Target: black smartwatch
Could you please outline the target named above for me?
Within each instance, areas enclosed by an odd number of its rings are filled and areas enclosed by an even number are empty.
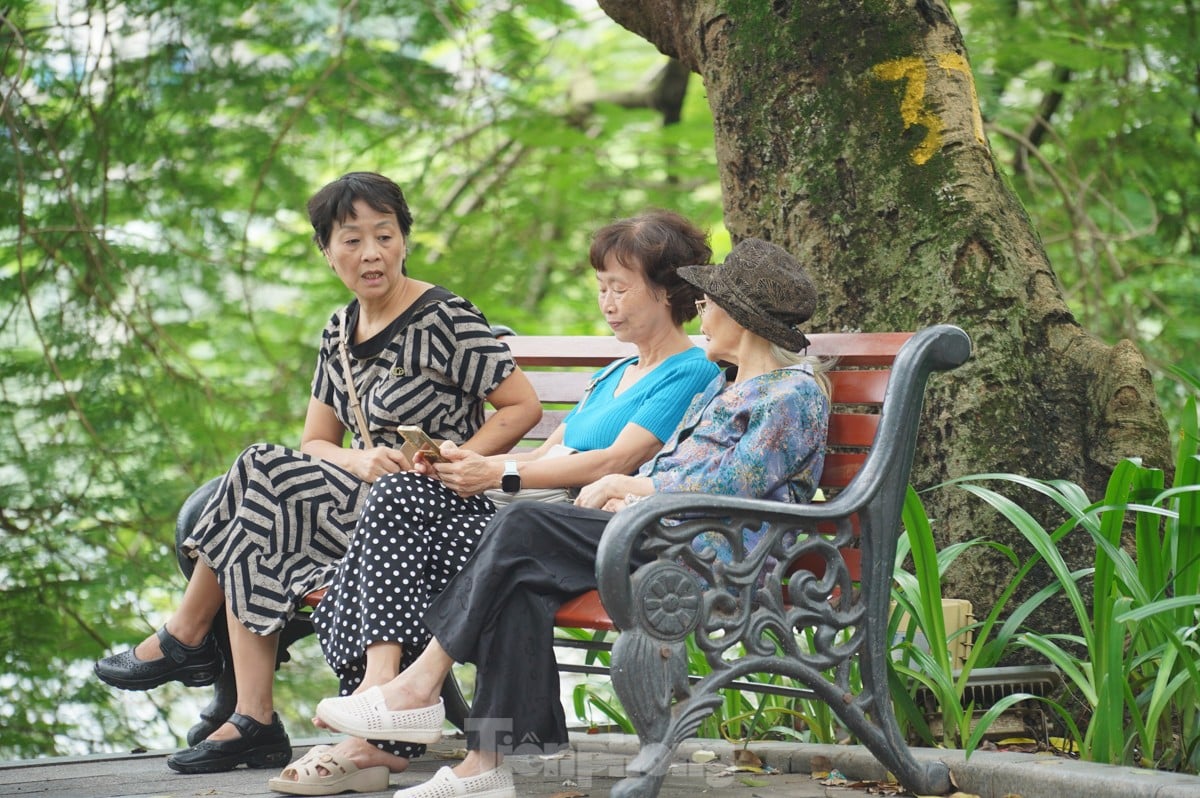
[[[501,488],[503,492],[510,494],[517,494],[521,489],[521,478],[518,471],[516,460],[506,460],[503,474],[501,480]]]

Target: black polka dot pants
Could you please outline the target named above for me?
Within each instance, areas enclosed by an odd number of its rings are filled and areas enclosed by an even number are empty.
[[[352,694],[361,684],[365,671],[367,646],[388,641],[401,644],[403,669],[412,663],[427,645],[432,635],[421,620],[430,602],[467,561],[496,509],[484,496],[463,499],[435,479],[409,472],[384,476],[372,485],[345,557],[339,565],[326,594],[314,612],[313,621],[325,657],[339,678],[341,695]],[[410,758],[422,754],[425,746],[373,740],[380,749]]]

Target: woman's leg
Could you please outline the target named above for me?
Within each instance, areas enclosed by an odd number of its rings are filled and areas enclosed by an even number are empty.
[[[556,749],[567,741],[552,645],[553,615],[564,600],[595,587],[594,565],[596,548],[611,513],[529,502],[515,504],[496,515],[467,566],[449,584],[446,591],[433,602],[425,619],[436,637],[412,666],[380,688],[387,710],[398,711],[423,708],[436,704],[442,682],[454,661],[474,661],[482,668],[468,729],[468,748],[472,754],[453,770],[462,779],[496,768],[505,752],[530,746],[541,750]]]
[[[398,710],[428,707],[438,703],[442,686],[455,661],[442,647],[438,640],[434,638],[411,665],[403,670],[399,675],[384,684],[380,685],[388,709]],[[326,725],[318,720],[318,725]]]
[[[165,624],[163,629],[152,634],[134,648],[104,657],[95,663],[94,670],[100,680],[121,689],[142,691],[149,690],[169,681],[178,681],[195,686],[208,685],[218,678],[223,666],[220,650],[211,634],[214,619],[223,602],[222,592],[212,571],[199,563],[190,578],[180,606]]]
[[[335,754],[348,756],[359,769],[381,765],[388,767],[391,772],[398,773],[407,770],[411,759],[424,753],[424,745],[399,742],[366,740],[355,737],[348,737],[334,746]],[[404,651],[401,644],[385,642],[369,645],[366,651],[365,665],[361,677],[339,674],[342,695],[359,694],[369,689],[386,683],[399,674]]]
[[[198,646],[211,629],[214,618],[224,602],[223,593],[213,571],[202,561],[198,559],[179,606],[165,624],[168,633],[187,646]],[[159,659],[163,655],[157,634],[152,634],[134,649],[135,657],[141,660]]]
[[[360,686],[354,691],[356,692],[386,683],[399,674],[403,651],[401,644],[392,642],[380,642],[369,645],[366,650],[365,667]]]
[[[467,749],[511,754],[552,755],[568,745],[568,736],[553,638],[554,616],[563,599],[541,594],[534,589],[523,587],[510,592],[494,623],[485,628],[480,636],[476,666],[475,692],[466,726]]]
[[[368,687],[386,681],[400,671],[400,647],[415,657],[431,637],[421,619],[430,601],[465,564],[493,512],[490,502],[482,498],[462,499],[436,480],[413,472],[384,476],[371,486],[346,554],[337,567],[325,595],[312,618],[325,657],[336,673],[365,664]]]
[[[545,597],[551,616],[564,601],[595,588],[595,561],[599,540],[613,513],[561,504],[516,502],[500,511],[489,524],[468,564],[431,604],[423,620],[446,651],[458,661],[481,663],[485,659],[484,636],[508,612],[508,598],[520,592]]]
[[[232,663],[234,669],[237,692],[237,702],[235,712],[252,718],[265,725],[272,724],[274,717],[273,686],[279,634],[259,635],[246,628],[231,612],[227,611]],[[239,738],[242,733],[234,726],[227,722],[213,732],[208,739],[213,740],[227,740]]]
[[[329,753],[338,761],[349,759],[360,770],[372,767],[383,766],[393,773],[405,772],[410,764],[411,759],[424,753],[425,745],[391,741],[376,741],[350,736],[336,743]],[[352,665],[338,672],[341,696],[355,695],[373,687],[385,684],[400,673],[403,650],[399,644],[381,643],[368,647],[365,662]],[[329,770],[318,762],[315,767],[320,774],[329,776]],[[290,777],[286,768],[279,778],[286,780]],[[317,726],[324,726],[320,721],[314,720]]]
[[[233,714],[204,740],[167,758],[167,765],[175,771],[189,774],[223,772],[244,764],[252,768],[279,767],[291,759],[290,739],[273,709],[273,683],[278,641],[278,632],[259,636],[239,621],[230,608],[226,615],[230,640],[231,663],[234,668],[237,693],[237,701]]]
[[[420,619],[431,600],[464,565],[494,510],[486,498],[461,498],[438,481],[411,472],[385,476],[371,486],[348,551],[312,619],[327,660],[339,677],[341,697],[356,694],[390,681],[423,650],[431,635]],[[393,773],[406,769],[411,758],[424,753],[424,745],[350,737],[334,746],[334,756],[348,756],[359,768],[385,764]]]

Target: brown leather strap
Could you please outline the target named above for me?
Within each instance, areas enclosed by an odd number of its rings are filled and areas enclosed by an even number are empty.
[[[339,352],[342,365],[350,403],[358,428],[359,435],[365,443],[366,448],[373,448],[373,442],[362,406],[357,394],[350,363],[347,342],[348,335],[346,311],[344,307],[340,314],[341,334],[339,340]]]

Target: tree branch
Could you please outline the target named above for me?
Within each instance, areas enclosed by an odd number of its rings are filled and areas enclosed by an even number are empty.
[[[1071,81],[1073,73],[1068,67],[1057,67],[1054,74],[1055,80],[1060,87],[1050,92],[1044,96],[1038,110],[1033,116],[1022,137],[1024,145],[1017,149],[1014,160],[1014,173],[1023,175],[1028,167],[1028,156],[1031,151],[1039,148],[1041,142],[1049,131],[1053,117],[1065,97],[1064,86]]]

